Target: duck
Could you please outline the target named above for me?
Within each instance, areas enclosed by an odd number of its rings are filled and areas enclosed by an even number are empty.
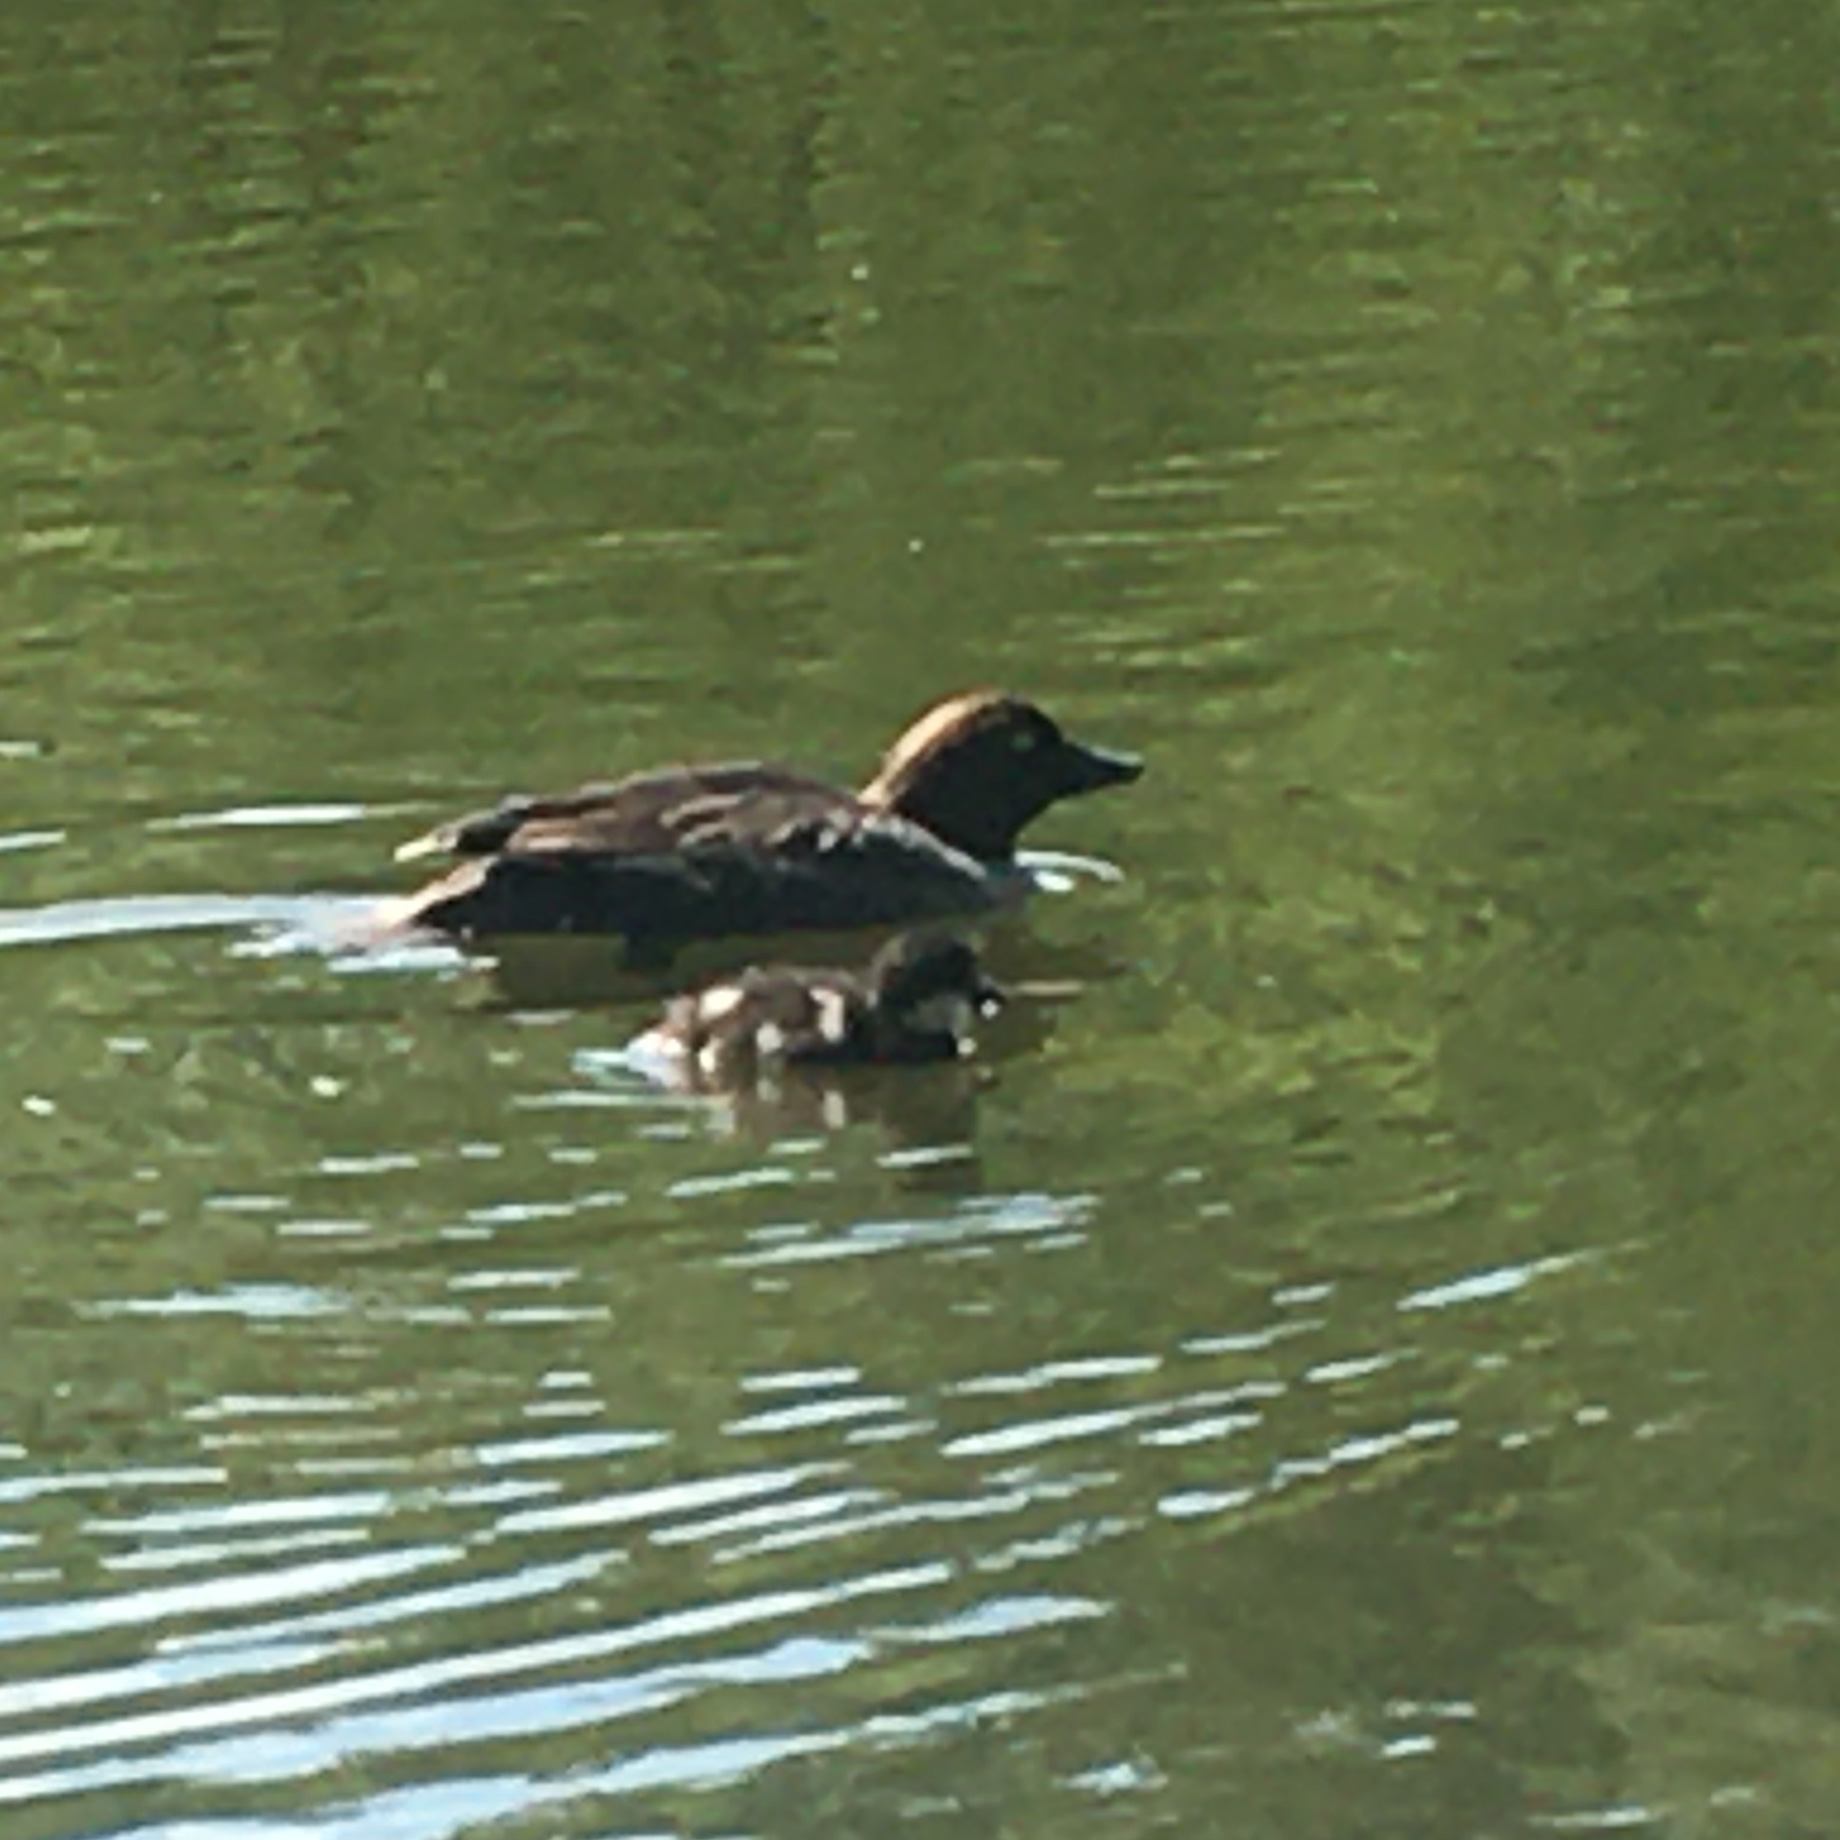
[[[1034,702],[1006,691],[974,690],[949,697],[926,710],[899,735],[866,785],[854,792],[792,768],[757,761],[677,766],[547,796],[516,796],[433,829],[396,850],[399,862],[446,855],[453,865],[416,892],[385,906],[388,931],[442,935],[463,942],[529,935],[610,934],[624,938],[634,962],[668,961],[680,945],[735,936],[914,925],[1010,907],[1031,885],[1014,856],[1022,831],[1053,804],[1140,778],[1142,759],[1072,739]]]
[[[986,976],[974,947],[958,936],[930,931],[906,931],[883,945],[864,971],[782,964],[758,965],[670,1000],[658,1021],[627,1046],[628,1064],[661,1077],[664,1084],[699,1091],[732,1091],[788,1066],[824,1069],[855,1065],[905,1065],[958,1060],[974,1052],[973,1026],[1001,1009],[1005,993]]]

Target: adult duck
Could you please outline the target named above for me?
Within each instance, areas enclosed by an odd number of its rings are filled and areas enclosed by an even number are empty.
[[[516,935],[607,934],[623,936],[638,957],[666,959],[679,944],[728,936],[900,925],[991,910],[1015,902],[1029,885],[1014,856],[1023,828],[1058,801],[1137,779],[1142,761],[1073,740],[1035,704],[1012,695],[982,690],[954,696],[926,711],[896,740],[873,777],[855,793],[785,767],[758,762],[676,767],[546,797],[515,797],[431,831],[397,850],[399,861],[445,853],[459,859],[445,874],[385,911],[386,925],[474,940]]]

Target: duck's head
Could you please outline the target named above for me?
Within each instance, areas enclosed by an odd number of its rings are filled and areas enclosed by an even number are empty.
[[[864,802],[914,821],[953,846],[984,862],[1008,861],[1024,828],[1056,801],[1138,779],[1144,769],[1141,759],[1070,740],[1044,711],[1025,699],[988,690],[958,695],[927,710],[898,738],[862,794]]]
[[[882,948],[869,967],[868,979],[882,1026],[908,1039],[924,1037],[951,1043],[948,1052],[968,1051],[970,1032],[976,1020],[994,1015],[1003,1005],[1004,991],[986,976],[973,946],[956,936],[927,932],[901,934]]]

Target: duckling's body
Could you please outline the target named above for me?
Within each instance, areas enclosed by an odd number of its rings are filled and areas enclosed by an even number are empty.
[[[450,871],[396,907],[390,923],[470,939],[515,934],[610,933],[650,953],[692,940],[738,935],[896,925],[999,908],[1019,898],[1028,884],[1013,858],[1022,828],[1057,800],[1138,778],[1141,762],[1071,741],[1034,704],[983,691],[953,698],[927,712],[896,741],[875,777],[858,793],[780,766],[755,763],[673,768],[549,797],[515,798],[437,829],[397,851],[400,860],[445,852],[461,859]]]

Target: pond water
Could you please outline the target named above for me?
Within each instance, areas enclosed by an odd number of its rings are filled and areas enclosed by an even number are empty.
[[[0,1834],[427,1840],[465,1835],[1486,1837],[1600,1831],[1814,1840],[1840,1822],[1840,1363],[1823,1272],[1837,1264],[1840,154],[1834,18],[1807,7],[1366,5],[723,7],[14,0],[0,18],[0,861],[7,1284],[0,1291]],[[342,950],[344,922],[411,884],[393,844],[488,798],[690,757],[776,756],[855,781],[919,706],[987,681],[1026,690],[1081,735],[1147,755],[1142,784],[1055,811],[1030,840],[1120,866],[1043,898],[993,948],[1023,992],[967,1067],[851,1083],[840,1106],[701,1105],[646,1089],[611,1060],[656,993],[531,991],[451,953]]]

